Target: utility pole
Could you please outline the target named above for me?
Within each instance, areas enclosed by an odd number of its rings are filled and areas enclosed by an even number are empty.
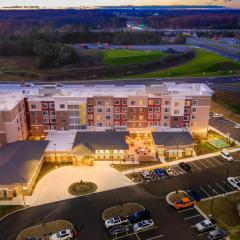
[[[25,191],[24,193],[25,187],[24,188],[23,183],[21,183],[22,193],[23,200],[24,208],[26,207],[25,196]]]

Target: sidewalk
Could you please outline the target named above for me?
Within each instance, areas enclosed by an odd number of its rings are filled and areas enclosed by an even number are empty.
[[[207,154],[191,157],[183,159],[163,163],[150,166],[148,166],[140,168],[135,168],[136,171],[149,170],[157,168],[164,168],[179,164],[181,162],[191,162],[207,158],[215,157],[220,155],[221,151],[218,151],[218,152]],[[228,152],[236,152],[240,149],[239,148],[236,148],[228,150]],[[133,170],[126,170],[128,171],[123,171],[124,174],[128,174],[133,172]]]

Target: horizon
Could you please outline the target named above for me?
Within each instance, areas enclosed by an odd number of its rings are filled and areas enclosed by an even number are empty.
[[[181,6],[197,6],[201,7],[207,6],[211,7],[211,6],[231,8],[240,8],[240,0],[205,0],[205,3],[201,0],[193,0],[195,1],[187,0],[181,1],[173,0],[166,2],[166,0],[152,0],[146,5],[144,0],[121,0],[117,1],[103,0],[90,0],[86,5],[86,1],[80,0],[63,0],[59,5],[59,1],[53,0],[48,2],[44,0],[4,0],[4,2],[0,2],[0,9],[15,8],[27,8],[36,7],[41,8],[53,8],[51,9],[58,8],[86,8],[109,7],[118,7],[137,6],[135,7],[144,6],[148,6],[163,7],[170,6],[168,7]]]

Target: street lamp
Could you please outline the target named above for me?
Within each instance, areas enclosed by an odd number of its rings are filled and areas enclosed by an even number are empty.
[[[23,200],[23,204],[24,208],[26,207],[25,196],[25,189],[26,191],[27,187],[23,186],[23,183],[21,183],[22,193]]]
[[[209,215],[209,219],[213,218],[212,217],[213,207],[213,203],[215,190],[216,189],[212,188],[212,195],[210,209]]]
[[[54,154],[55,164],[56,162],[56,143],[54,143]]]

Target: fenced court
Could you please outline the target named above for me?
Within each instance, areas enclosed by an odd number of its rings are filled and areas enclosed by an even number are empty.
[[[217,149],[220,149],[225,148],[230,146],[230,144],[223,140],[219,139],[220,140],[212,140],[207,142],[212,146]]]

